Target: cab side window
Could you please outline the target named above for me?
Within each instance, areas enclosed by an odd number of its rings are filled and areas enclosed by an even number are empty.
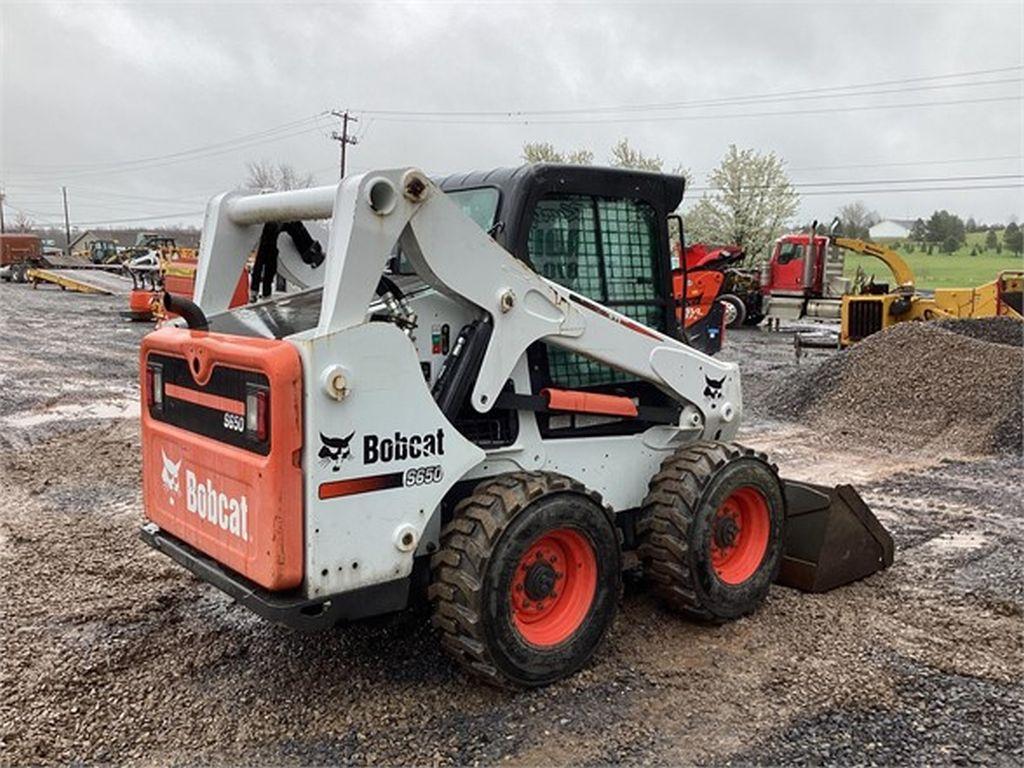
[[[795,260],[802,259],[803,255],[804,247],[797,244],[787,242],[780,245],[779,255],[777,261],[778,264],[783,265],[787,264]]]

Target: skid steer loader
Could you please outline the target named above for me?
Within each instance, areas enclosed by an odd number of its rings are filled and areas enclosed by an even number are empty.
[[[732,443],[743,415],[739,369],[689,347],[679,336],[666,222],[684,194],[682,177],[608,169],[539,165],[431,180],[413,168],[369,172],[333,186],[253,196],[230,191],[212,199],[206,213],[194,302],[165,295],[178,320],[146,336],[141,347],[145,541],[263,617],[293,627],[316,628],[400,609],[428,598],[443,646],[468,671],[499,686],[536,686],[575,672],[590,658],[614,619],[625,564],[641,564],[653,589],[667,605],[691,617],[718,622],[746,614],[764,599],[772,581],[818,592],[873,573],[892,562],[892,541],[854,490],[783,481],[765,456]],[[325,248],[317,260],[283,239],[271,265],[292,290],[238,308],[229,306],[240,274],[264,227],[300,221]]]

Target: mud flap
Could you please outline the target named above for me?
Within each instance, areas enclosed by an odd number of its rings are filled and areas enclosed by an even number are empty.
[[[833,487],[783,480],[787,509],[783,559],[776,583],[808,592],[824,592],[863,578],[891,565],[894,558],[894,541],[853,487],[847,484]]]

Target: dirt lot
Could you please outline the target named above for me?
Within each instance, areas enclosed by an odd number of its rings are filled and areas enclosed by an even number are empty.
[[[5,764],[91,762],[158,764],[489,763],[505,760],[520,764],[697,763],[1020,763],[1024,758],[1024,466],[1019,458],[890,453],[868,444],[838,448],[797,425],[768,421],[758,403],[771,383],[796,365],[789,336],[749,331],[729,334],[727,356],[744,361],[749,417],[743,439],[772,453],[786,475],[825,482],[854,481],[897,540],[897,559],[891,570],[830,594],[812,597],[777,587],[756,615],[719,628],[689,623],[660,610],[636,583],[627,589],[618,625],[604,650],[585,672],[544,690],[510,695],[468,683],[440,652],[423,615],[411,612],[312,636],[264,624],[141,543],[136,534],[140,516],[136,346],[146,327],[124,324],[115,315],[122,301],[0,285],[0,636],[0,762]]]

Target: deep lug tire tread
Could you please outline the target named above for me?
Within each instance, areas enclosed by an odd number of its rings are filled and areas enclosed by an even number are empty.
[[[505,675],[491,653],[484,628],[486,591],[485,582],[489,558],[505,528],[531,504],[547,495],[566,492],[585,496],[596,504],[613,522],[614,514],[602,501],[600,495],[568,477],[548,472],[515,472],[497,476],[481,483],[455,507],[452,519],[441,531],[439,551],[431,559],[432,580],[427,594],[433,608],[432,623],[439,630],[443,649],[468,673],[492,685],[513,689],[529,685]],[[617,537],[622,533],[615,527]]]
[[[722,616],[707,607],[689,566],[691,533],[699,505],[718,471],[731,462],[744,458],[761,462],[777,479],[777,467],[769,462],[765,454],[735,443],[699,442],[681,448],[664,460],[658,472],[651,480],[638,523],[639,555],[652,591],[667,607],[690,617],[713,623],[724,622],[736,616]]]

